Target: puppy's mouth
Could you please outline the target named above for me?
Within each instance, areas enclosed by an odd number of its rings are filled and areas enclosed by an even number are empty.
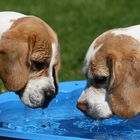
[[[107,115],[105,116],[101,116],[101,115],[97,113],[93,113],[91,114],[87,112],[84,112],[85,115],[92,119],[96,120],[101,119],[105,119],[113,117],[112,116],[112,114]]]
[[[113,114],[111,114],[105,115],[99,113],[101,112],[91,112],[88,110],[86,110],[84,111],[78,108],[84,115],[90,118],[95,120],[100,119],[104,119],[111,118]]]
[[[106,104],[103,105],[103,106],[99,104],[97,104],[94,106],[93,107],[89,105],[88,104],[83,102],[82,104],[82,102],[78,102],[77,104],[77,108],[87,116],[92,119],[103,119],[110,118],[113,114],[114,113],[109,110],[106,109],[108,108],[105,108]]]
[[[47,108],[50,102],[54,99],[56,95],[55,90],[51,88],[51,89],[45,91],[43,90],[41,91],[35,90],[28,92],[26,91],[25,93],[25,88],[22,89],[16,92],[23,103],[27,106],[31,108]]]

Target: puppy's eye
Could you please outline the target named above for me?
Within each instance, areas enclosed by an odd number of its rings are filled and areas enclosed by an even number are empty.
[[[107,77],[103,76],[95,76],[94,78],[94,82],[97,84],[105,84],[107,80]]]
[[[32,61],[32,69],[36,71],[37,71],[41,70],[45,68],[45,63],[44,62]]]

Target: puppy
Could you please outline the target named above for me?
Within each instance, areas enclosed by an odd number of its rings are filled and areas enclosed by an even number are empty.
[[[34,16],[29,16],[14,12],[0,12],[0,76],[6,88],[11,91],[15,91],[23,102],[26,105],[32,108],[36,108],[41,107],[43,108],[48,106],[49,102],[56,96],[58,89],[58,80],[57,76],[60,64],[60,60],[59,45],[56,33],[52,29],[50,26],[40,19]]]
[[[102,34],[93,41],[87,52],[85,59],[83,68],[83,72],[86,77],[87,81],[87,85],[85,89],[82,93],[78,101],[77,106],[80,110],[90,117],[93,118],[108,118],[115,114],[119,116],[124,118],[128,118],[132,117],[136,115],[140,112],[140,58],[140,25],[130,27],[126,28],[122,28],[110,30]]]

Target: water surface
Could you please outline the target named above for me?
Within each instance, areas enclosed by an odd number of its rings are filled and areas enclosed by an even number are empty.
[[[109,119],[97,120],[93,120],[86,117],[76,108],[76,104],[77,100],[81,93],[82,89],[79,89],[72,92],[63,92],[59,93],[57,97],[52,101],[48,108],[43,110],[41,109],[31,109],[25,106],[19,101],[9,101],[0,104],[0,127],[2,128],[14,130],[18,132],[24,132],[31,133],[57,135],[64,136],[77,137],[86,138],[90,138],[98,140],[125,140],[140,139],[140,116],[136,116],[135,118],[129,120],[121,119],[116,116],[113,116],[113,117]]]

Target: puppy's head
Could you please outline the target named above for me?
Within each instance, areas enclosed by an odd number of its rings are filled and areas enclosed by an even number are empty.
[[[107,118],[115,114],[121,117],[129,118],[139,113],[140,109],[140,79],[139,81],[140,73],[140,44],[137,40],[130,36],[124,35],[115,35],[109,31],[98,37],[91,45],[87,53],[84,64],[83,71],[87,79],[87,85],[85,89],[82,93],[78,101],[77,106],[84,113],[92,118]]]
[[[0,41],[0,62],[1,66],[0,69],[0,76],[4,83],[7,89],[14,91],[18,94],[23,102],[28,106],[33,108],[42,107],[47,107],[49,102],[54,98],[57,93],[58,89],[58,85],[57,74],[59,69],[60,61],[59,46],[56,34],[54,32],[48,25],[39,19],[35,17],[24,17],[16,20],[8,31],[4,33]]]

